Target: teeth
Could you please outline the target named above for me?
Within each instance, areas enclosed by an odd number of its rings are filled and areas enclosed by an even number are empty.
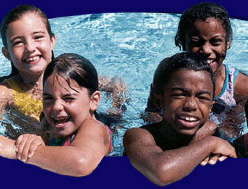
[[[185,120],[188,121],[196,121],[199,120],[195,117],[187,116],[180,116],[180,118]]]
[[[59,117],[57,118],[53,118],[55,124],[64,123],[66,122],[71,118],[67,117]]]
[[[214,59],[211,59],[207,60],[208,64],[210,64],[214,62]]]
[[[30,62],[38,60],[40,58],[38,56],[31,58],[27,59],[27,62]]]

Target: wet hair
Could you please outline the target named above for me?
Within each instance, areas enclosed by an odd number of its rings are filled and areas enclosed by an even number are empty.
[[[65,53],[53,59],[48,65],[44,73],[43,81],[43,85],[44,85],[48,77],[54,74],[55,78],[61,77],[65,79],[69,86],[74,90],[76,90],[71,87],[71,80],[74,80],[79,86],[87,88],[89,92],[89,95],[91,95],[96,91],[98,90],[98,77],[97,72],[95,68],[91,62],[87,59],[80,55],[72,53]]]
[[[50,24],[46,15],[42,10],[34,6],[25,4],[20,4],[8,12],[2,20],[0,27],[0,31],[2,40],[2,42],[5,48],[7,48],[7,37],[6,35],[9,24],[19,19],[24,15],[27,13],[34,13],[40,16],[42,19],[45,25],[47,30],[50,37],[51,39],[54,35],[53,32],[52,32]],[[11,77],[19,73],[19,72],[14,66],[12,62],[11,63],[11,74],[7,76],[3,77],[0,78],[0,81],[4,81],[3,80]]]
[[[171,78],[175,72],[181,69],[184,69],[196,71],[206,71],[211,79],[213,86],[213,96],[214,98],[215,87],[214,74],[212,70],[207,62],[205,57],[201,54],[199,53],[181,52],[183,53],[178,53],[170,57],[163,59],[158,66],[154,74],[154,76],[152,86],[152,92],[158,95],[163,95],[164,93],[164,89],[168,83],[169,83]]]
[[[204,21],[208,18],[212,17],[217,19],[221,22],[223,27],[226,32],[226,42],[230,42],[231,44],[232,38],[232,29],[229,17],[227,11],[222,6],[209,2],[204,2],[197,4],[189,8],[181,15],[179,23],[177,32],[175,38],[175,45],[179,47],[180,49],[185,50],[186,50],[186,44],[185,39],[186,33],[193,25],[196,20],[200,20]]]

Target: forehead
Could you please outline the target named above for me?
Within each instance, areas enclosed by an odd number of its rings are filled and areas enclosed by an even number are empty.
[[[77,82],[71,79],[67,80],[59,75],[51,74],[46,80],[44,83],[44,91],[48,91],[52,92],[57,91],[63,92],[67,91],[67,92],[72,90],[75,91],[75,90],[77,91],[81,89]]]
[[[170,78],[166,87],[167,89],[176,87],[187,88],[187,89],[194,88],[194,90],[206,90],[212,93],[213,91],[213,83],[211,79],[210,73],[209,73],[206,71],[199,71],[189,70],[184,68],[172,73],[170,76]]]
[[[224,27],[223,26],[222,21],[218,19],[213,17],[209,17],[204,20],[198,19],[194,21],[192,26],[188,28],[188,32],[194,32],[191,34],[198,33],[207,33],[205,34],[211,33],[215,33],[215,32],[219,33],[223,35],[226,35],[226,32]]]
[[[20,32],[25,30],[26,31],[33,29],[30,31],[37,30],[46,30],[46,25],[44,19],[37,13],[32,12],[29,12],[25,13],[20,17],[16,20],[12,22],[8,25],[7,32],[7,34],[12,34],[10,33],[17,32],[17,34],[20,30]]]

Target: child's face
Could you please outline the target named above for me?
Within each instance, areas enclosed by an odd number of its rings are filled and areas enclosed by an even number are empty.
[[[43,19],[37,14],[33,13],[26,13],[17,20],[9,24],[7,30],[6,34],[7,42],[7,48],[3,48],[3,52],[6,58],[13,62],[14,66],[22,73],[26,73],[30,75],[39,75],[43,73],[47,65],[51,60],[52,54],[52,50],[55,44],[55,37],[50,37]]]
[[[205,71],[196,71],[184,69],[180,69],[171,75],[170,81],[165,87],[163,96],[160,100],[162,105],[163,112],[165,120],[180,134],[189,135],[195,134],[198,129],[204,124],[207,119],[212,105],[213,91],[213,85],[209,73]]]
[[[209,64],[213,71],[214,72],[216,72],[220,67],[226,55],[226,51],[229,47],[229,42],[226,42],[226,32],[222,25],[222,23],[217,19],[211,17],[209,18],[208,18],[204,21],[200,20],[196,20],[193,25],[186,33],[185,39],[186,45],[186,51],[203,53],[207,58]]]
[[[74,80],[70,80],[71,88],[68,84],[62,77],[55,78],[53,74],[48,77],[44,85],[43,100],[43,110],[46,118],[49,124],[56,129],[58,135],[64,137],[70,135],[76,131],[81,126],[84,121],[92,116],[92,114],[96,109],[98,104],[95,104],[94,98],[95,92],[90,98],[88,93],[88,89],[79,86]]]

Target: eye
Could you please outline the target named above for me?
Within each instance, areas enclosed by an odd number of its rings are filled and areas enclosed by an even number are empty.
[[[221,45],[224,41],[221,39],[216,38],[214,39],[213,39],[210,41],[213,46],[217,46]]]
[[[207,96],[202,95],[198,96],[198,99],[203,102],[210,102],[211,100],[210,96]]]
[[[75,99],[74,97],[65,97],[62,99],[66,102],[70,103],[76,100]]]
[[[53,102],[53,98],[50,96],[44,96],[43,99],[43,103],[45,104],[49,104]]]
[[[34,37],[35,40],[39,40],[45,37],[42,35],[37,35],[35,36]]]
[[[175,93],[171,94],[171,97],[175,99],[181,99],[186,97],[186,94],[182,93]]]
[[[12,42],[12,46],[20,46],[23,42],[21,40],[17,40]]]

